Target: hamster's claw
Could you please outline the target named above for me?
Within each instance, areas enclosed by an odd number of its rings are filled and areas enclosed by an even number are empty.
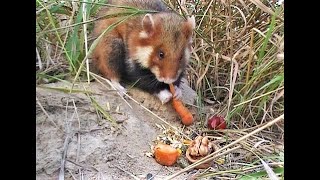
[[[175,88],[175,93],[173,97],[177,99],[181,99],[182,95],[182,91],[180,87],[176,86],[174,86]]]
[[[111,82],[114,87],[119,93],[121,96],[124,96],[125,92],[126,94],[127,92],[126,88],[122,86],[119,82],[115,81],[111,81]]]

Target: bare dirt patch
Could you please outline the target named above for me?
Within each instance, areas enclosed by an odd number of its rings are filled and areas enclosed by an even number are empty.
[[[156,124],[164,124],[163,122],[148,112],[139,105],[131,100],[127,100],[132,107],[131,109],[115,92],[107,90],[97,82],[93,82],[88,89],[94,93],[93,97],[111,116],[116,121],[116,125],[98,115],[89,98],[83,93],[74,93],[70,94],[55,90],[51,90],[37,87],[36,94],[37,98],[36,115],[36,179],[57,179],[59,174],[64,175],[65,179],[80,179],[81,176],[85,179],[134,179],[132,175],[141,179],[146,179],[148,173],[155,175],[154,179],[162,179],[162,177],[173,173],[181,169],[178,165],[171,167],[160,166],[154,159],[146,156],[145,153],[150,152],[150,147],[161,131]],[[182,127],[177,115],[170,104],[163,105],[154,97],[148,94],[132,88],[129,92],[137,101],[176,127]],[[186,86],[183,90],[184,94],[183,101],[192,104],[196,94]],[[65,83],[60,83],[45,84],[50,87],[67,87]],[[62,165],[61,160],[65,160],[65,164],[64,173],[60,173]],[[186,173],[177,178],[184,179],[189,175]]]

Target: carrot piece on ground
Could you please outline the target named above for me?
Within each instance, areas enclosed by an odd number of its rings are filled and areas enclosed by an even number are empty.
[[[172,147],[170,145],[159,143],[154,148],[154,152],[155,158],[158,163],[162,165],[168,166],[172,166],[177,160],[181,153],[179,150]]]

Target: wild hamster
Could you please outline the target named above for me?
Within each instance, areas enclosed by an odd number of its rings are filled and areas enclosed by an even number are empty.
[[[117,26],[111,31],[106,33],[97,45],[93,52],[92,57],[93,63],[97,69],[103,76],[111,81],[115,88],[122,92],[126,91],[121,83],[130,83],[137,87],[158,97],[163,104],[168,102],[172,98],[172,94],[170,93],[168,84],[173,83],[176,88],[176,92],[175,96],[179,98],[183,95],[179,86],[185,69],[188,63],[191,51],[192,33],[195,26],[195,21],[194,17],[188,17],[187,20],[167,8],[165,4],[160,0],[118,0],[112,5],[121,6],[130,6],[140,9],[156,11],[158,12],[134,16]],[[96,22],[93,32],[94,36],[98,36],[109,26],[123,17],[112,17],[114,18],[103,19]],[[114,7],[109,7],[100,12],[100,15],[119,13],[125,9]]]

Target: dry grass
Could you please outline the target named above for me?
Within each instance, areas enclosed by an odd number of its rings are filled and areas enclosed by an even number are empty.
[[[190,64],[187,70],[187,78],[192,88],[196,90],[199,97],[197,101],[198,119],[201,123],[197,126],[197,130],[210,136],[214,139],[218,137],[220,146],[225,146],[282,115],[284,111],[284,63],[283,59],[284,41],[284,4],[276,5],[275,1],[245,0],[211,0],[207,1],[201,0],[165,0],[167,4],[182,15],[195,15],[197,27],[194,36],[193,51]],[[80,66],[85,64],[92,38],[86,35],[92,30],[92,22],[96,19],[95,15],[96,11],[106,1],[100,0],[98,1],[89,1],[85,7],[80,1],[68,1],[64,3],[52,1],[45,3],[37,0],[37,52],[37,84],[46,83],[58,80],[63,80],[70,76],[73,80],[76,74],[89,82],[88,66],[83,66],[84,71],[78,71]],[[216,168],[211,168],[205,171],[200,171],[195,176],[202,177],[208,176],[222,178],[239,178],[246,179],[249,175],[253,177],[266,177],[265,169],[268,169],[262,161],[283,177],[283,136],[284,132],[282,120],[240,142],[241,148],[223,156],[223,163],[217,164]],[[207,130],[205,124],[208,117],[216,114],[224,116],[228,123],[228,130],[221,132]],[[87,31],[82,29],[87,25]]]
[[[197,33],[194,39],[194,49],[188,77],[191,86],[201,94],[202,100],[205,104],[220,108],[220,114],[228,116],[228,120],[232,119],[232,121],[238,120],[243,121],[262,119],[263,123],[281,114],[283,109],[283,97],[281,91],[283,88],[283,59],[277,57],[283,55],[283,6],[278,7],[278,11],[276,13],[275,4],[270,4],[272,10],[262,9],[254,4],[259,1],[212,1],[200,1],[195,7],[194,2],[186,2],[189,14],[196,14],[197,26]],[[272,16],[268,13],[263,11],[271,11],[278,14],[271,28]],[[241,122],[240,128],[247,126]],[[255,99],[257,97],[262,95],[262,97]],[[247,101],[247,103],[239,104]]]
[[[253,0],[212,0],[208,1],[182,1],[178,4],[175,0],[167,3],[184,14],[196,14],[196,33],[194,37],[194,49],[191,63],[188,70],[188,79],[192,87],[197,90],[198,96],[199,117],[203,122],[202,126],[198,127],[209,135],[224,136],[226,141],[224,145],[243,137],[249,132],[276,118],[284,113],[284,64],[283,57],[284,37],[283,4],[279,6],[272,2]],[[283,175],[283,163],[283,120],[269,127],[240,143],[243,147],[225,157],[225,163],[217,168],[201,173],[197,176],[212,176],[221,178],[235,178],[245,174],[258,178],[267,175],[261,172],[254,174],[253,172],[263,171],[264,167],[258,157],[262,158],[272,166],[275,164],[275,171]],[[234,130],[224,134],[217,135],[215,131],[206,131],[205,124],[207,117],[217,114],[224,116],[229,123],[229,128]]]

